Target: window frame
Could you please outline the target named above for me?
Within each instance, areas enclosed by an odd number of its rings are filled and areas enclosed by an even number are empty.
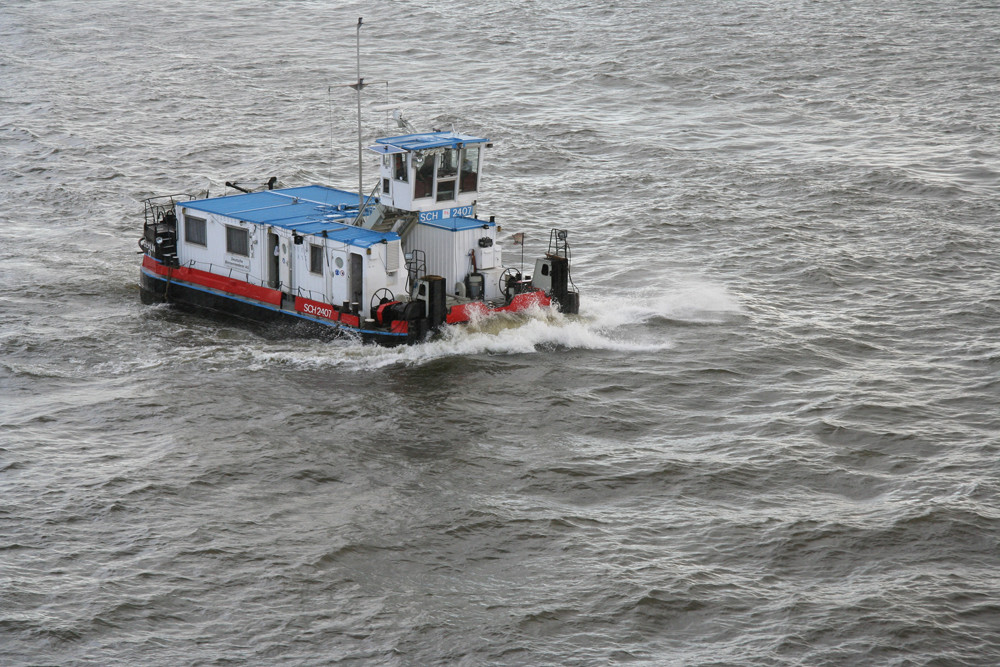
[[[407,153],[396,153],[392,155],[394,158],[392,170],[393,174],[393,179],[399,182],[409,183],[408,175],[409,169],[409,161]]]
[[[315,275],[325,275],[324,264],[324,246],[310,243],[309,264],[309,272]],[[319,271],[315,270],[315,265],[318,257]]]
[[[184,218],[184,237],[185,243],[196,245],[207,248],[207,219],[189,215],[185,213]],[[191,227],[200,228],[200,234],[191,235]],[[200,236],[201,241],[192,237],[194,236]]]
[[[423,156],[423,163],[415,169],[414,186],[414,199],[425,199],[435,197],[436,183],[436,172],[437,166],[436,155],[431,154]],[[421,185],[427,185],[426,190],[421,194],[419,191]]]
[[[473,192],[478,192],[479,178],[479,170],[482,152],[479,145],[463,147],[460,159],[460,169],[458,178],[459,182],[459,194]],[[469,157],[469,151],[475,151],[475,159],[470,161]],[[472,177],[468,179],[471,183],[473,187],[466,187],[467,177]],[[467,161],[470,162],[470,169],[466,170],[465,165]]]
[[[246,257],[250,257],[250,237],[249,230],[245,228],[236,226],[226,225],[226,253]],[[245,249],[237,248],[234,239],[233,233],[240,233],[242,237]]]
[[[446,148],[443,153],[438,155],[437,166],[435,174],[435,198],[436,202],[452,201],[456,200],[458,193],[458,177],[461,165],[461,150],[456,148]]]

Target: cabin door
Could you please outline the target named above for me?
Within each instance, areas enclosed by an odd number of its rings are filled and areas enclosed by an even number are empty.
[[[280,254],[279,237],[270,231],[267,235],[267,264],[268,268],[267,273],[268,286],[277,290],[280,279],[280,269],[281,261]]]
[[[287,293],[292,293],[292,280],[293,276],[292,269],[292,265],[293,247],[291,238],[286,237],[284,238],[279,238],[279,264],[278,271],[280,283],[278,288]]]
[[[350,259],[350,271],[349,275],[350,287],[350,300],[364,307],[363,299],[364,295],[363,288],[363,273],[364,259],[362,255],[351,252]]]

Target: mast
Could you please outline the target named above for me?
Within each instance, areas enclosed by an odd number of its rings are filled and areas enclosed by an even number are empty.
[[[357,92],[357,112],[358,134],[358,174],[359,184],[358,188],[359,204],[359,217],[363,215],[364,201],[363,171],[362,156],[362,130],[361,107],[361,91],[365,85],[360,73],[360,32],[364,18],[359,16],[357,26],[356,54],[357,72],[357,83],[353,86]]]

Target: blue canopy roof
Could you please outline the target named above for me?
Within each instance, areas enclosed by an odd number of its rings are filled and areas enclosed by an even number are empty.
[[[422,221],[418,224],[453,231],[463,231],[469,229],[495,227],[495,222],[460,216],[452,217],[427,221]]]
[[[376,144],[394,147],[410,151],[416,151],[437,148],[457,148],[463,145],[473,143],[487,143],[488,139],[452,132],[428,132],[376,139]],[[372,146],[371,150],[384,153],[389,151],[381,146]]]
[[[318,185],[308,186],[265,191],[192,201],[181,203],[182,207],[229,217],[248,222],[292,230],[304,235],[322,236],[326,231],[326,237],[359,247],[368,247],[381,242],[399,239],[398,234],[377,232],[352,225],[358,214],[358,194]]]

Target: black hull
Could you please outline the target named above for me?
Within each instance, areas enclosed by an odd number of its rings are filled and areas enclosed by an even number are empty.
[[[186,311],[230,317],[252,323],[283,323],[299,325],[310,323],[316,327],[312,331],[360,340],[365,343],[374,343],[389,347],[417,342],[422,337],[411,334],[403,335],[360,329],[338,323],[327,323],[317,319],[304,316],[290,310],[279,309],[181,283],[152,276],[140,270],[140,297],[143,304],[168,303]]]

